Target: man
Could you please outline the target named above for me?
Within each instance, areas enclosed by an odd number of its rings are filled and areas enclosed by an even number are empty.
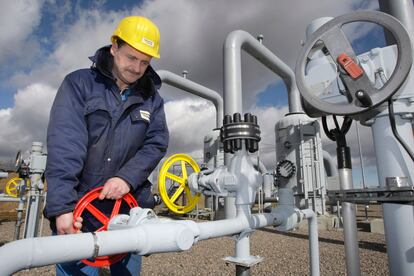
[[[45,216],[50,219],[53,232],[58,235],[75,233],[79,231],[93,231],[97,229],[92,217],[86,213],[74,222],[73,211],[78,200],[89,191],[100,186],[104,186],[98,198],[103,202],[112,202],[130,192],[137,198],[140,207],[153,207],[154,201],[151,192],[151,184],[147,178],[166,152],[168,144],[168,130],[166,124],[163,101],[157,91],[162,82],[150,65],[152,57],[159,58],[159,47],[160,35],[157,27],[145,17],[133,16],[122,19],[111,37],[112,44],[98,50],[91,59],[93,63],[91,68],[78,70],[67,75],[58,91],[51,111],[47,137],[48,155],[47,166],[45,175],[48,184],[47,201],[45,209]],[[141,258],[135,254],[129,254],[123,261],[111,266],[111,274],[116,275],[138,275],[140,270]],[[79,262],[57,264],[57,275],[98,275],[98,269]]]

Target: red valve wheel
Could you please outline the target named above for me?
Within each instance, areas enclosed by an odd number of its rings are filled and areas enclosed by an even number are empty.
[[[103,187],[99,187],[92,190],[83,196],[76,205],[73,213],[74,217],[74,221],[79,217],[81,217],[85,210],[87,211],[96,219],[103,225],[94,232],[106,231],[108,227],[110,221],[114,216],[119,214],[121,207],[122,203],[125,202],[129,208],[138,207],[138,204],[134,197],[129,193],[125,195],[120,199],[114,200],[114,205],[112,209],[111,213],[109,217],[102,212],[91,203],[99,201],[98,197]],[[90,266],[98,267],[107,266],[113,264],[122,260],[128,254],[116,254],[118,255],[105,256],[97,257],[93,259],[83,259],[82,262]]]

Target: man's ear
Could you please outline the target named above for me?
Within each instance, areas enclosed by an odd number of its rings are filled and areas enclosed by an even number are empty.
[[[110,49],[110,53],[112,54],[113,57],[118,49],[118,46],[116,40],[114,43],[113,41]]]

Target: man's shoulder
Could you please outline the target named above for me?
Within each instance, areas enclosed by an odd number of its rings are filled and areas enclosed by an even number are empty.
[[[68,79],[74,81],[85,80],[94,78],[96,74],[95,70],[94,70],[90,68],[86,68],[82,69],[79,69],[67,74],[66,79]]]
[[[164,104],[164,100],[162,96],[160,94],[158,90],[156,89],[154,92],[154,93],[151,98],[152,98],[153,103],[157,106],[162,105]]]

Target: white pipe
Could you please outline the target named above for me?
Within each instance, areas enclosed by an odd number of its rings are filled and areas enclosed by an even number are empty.
[[[242,113],[242,92],[241,69],[241,49],[242,49],[276,74],[282,78],[288,90],[289,106],[289,113],[302,112],[300,101],[300,95],[296,85],[295,75],[291,68],[281,60],[267,48],[263,45],[255,38],[247,32],[241,30],[237,30],[230,33],[227,37],[224,46],[224,90],[225,114]]]
[[[210,89],[200,85],[192,81],[165,70],[158,70],[157,73],[160,77],[163,82],[175,87],[211,101],[214,105],[217,113],[216,118],[216,127],[220,127],[223,122],[223,99],[219,93]]]
[[[288,219],[277,213],[259,214],[247,217],[242,213],[234,219],[211,222],[199,223],[192,221],[165,221],[157,219],[152,222],[142,223],[137,227],[126,229],[92,233],[86,233],[25,239],[8,243],[0,248],[0,258],[5,265],[0,266],[0,275],[9,275],[23,269],[71,261],[99,256],[104,256],[128,252],[137,252],[141,255],[152,253],[173,252],[188,250],[197,241],[211,238],[237,234],[247,229],[253,229],[273,225],[277,226]]]
[[[230,33],[226,38],[224,46],[224,115],[232,115],[236,113],[242,114],[242,96],[241,49],[242,49],[268,68],[282,78],[288,90],[289,108],[289,113],[294,113],[303,112],[301,106],[300,99],[300,95],[296,85],[295,75],[291,68],[281,60],[255,38],[245,31],[237,30]],[[235,201],[233,197],[225,197],[225,217],[228,219],[236,217]],[[225,165],[230,164],[231,154],[225,153]]]
[[[8,243],[0,248],[0,253],[2,264],[0,267],[0,275],[10,275],[22,269],[30,268],[94,257],[110,255],[128,252],[138,252],[141,256],[149,253],[170,252],[188,250],[194,242],[195,238],[194,228],[190,224],[195,222],[188,221],[185,226],[184,224],[173,222],[166,222],[162,223],[158,219],[158,223],[146,223],[134,228],[102,232],[65,235],[25,239]]]
[[[236,218],[217,221],[197,223],[199,230],[199,240],[204,240],[208,239],[236,234],[242,232],[243,230],[260,228],[271,225],[279,226],[284,220],[280,214],[276,213],[267,213],[263,214],[256,214],[248,217],[240,213]]]
[[[16,198],[8,196],[1,195],[0,198],[0,202],[19,202],[20,200],[20,198]]]
[[[323,150],[323,160],[328,164],[330,175],[327,174],[327,176],[334,176],[338,176],[338,171],[337,164],[331,155],[327,151]]]
[[[308,223],[309,243],[309,252],[310,268],[310,272],[312,276],[320,276],[319,258],[318,235],[317,217],[316,216],[314,212],[310,209],[304,209],[306,210],[301,210],[301,211],[306,219],[308,219]]]

